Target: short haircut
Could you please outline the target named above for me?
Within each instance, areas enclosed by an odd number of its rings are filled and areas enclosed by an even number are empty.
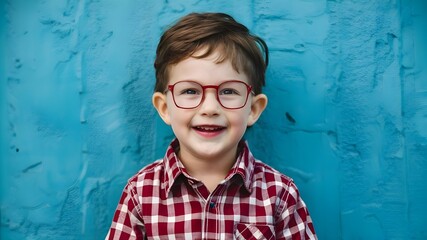
[[[249,84],[252,85],[254,93],[258,94],[262,92],[262,88],[265,84],[265,73],[268,63],[268,48],[263,39],[250,33],[249,29],[235,20],[233,17],[223,13],[191,13],[181,18],[175,25],[165,31],[161,37],[156,52],[156,59],[154,65],[156,72],[156,77],[155,92],[162,92],[166,91],[168,82],[168,70],[171,65],[176,64],[189,57],[202,58],[210,56],[214,51],[219,50],[220,55],[216,61],[219,63],[229,59],[233,67],[237,72],[243,71],[249,79]],[[195,53],[202,49],[207,49],[200,55],[194,56]]]

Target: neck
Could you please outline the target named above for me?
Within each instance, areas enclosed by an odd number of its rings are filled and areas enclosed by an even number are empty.
[[[236,160],[236,155],[234,154],[231,156],[217,158],[213,157],[209,159],[194,157],[191,158],[187,157],[182,158],[182,154],[178,154],[180,159],[187,171],[191,176],[196,177],[196,175],[206,175],[204,174],[211,175],[213,174],[218,175],[222,175],[226,176],[234,164]]]
[[[178,154],[178,155],[186,170],[191,176],[203,182],[211,193],[221,181],[226,177],[230,170],[233,166],[236,160],[236,156],[237,148],[235,151],[231,151],[227,156],[204,158],[199,157],[192,155],[191,156],[187,154],[183,155],[181,151]]]

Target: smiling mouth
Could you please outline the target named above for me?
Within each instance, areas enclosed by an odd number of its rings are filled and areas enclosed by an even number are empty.
[[[217,126],[196,126],[192,128],[196,129],[195,130],[203,132],[216,132],[221,131],[225,129],[225,127]]]

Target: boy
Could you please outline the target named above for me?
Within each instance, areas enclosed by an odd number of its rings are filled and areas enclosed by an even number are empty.
[[[295,185],[291,179],[259,161],[254,159],[247,144],[242,138],[247,128],[255,123],[267,105],[267,98],[261,91],[268,62],[268,50],[264,41],[258,37],[251,35],[246,27],[237,22],[230,16],[220,13],[208,13],[202,14],[192,13],[182,18],[162,35],[158,46],[155,61],[156,77],[155,93],[152,98],[153,105],[165,123],[171,126],[176,137],[167,150],[165,157],[145,167],[129,180],[120,199],[107,239],[316,239],[312,221]]]

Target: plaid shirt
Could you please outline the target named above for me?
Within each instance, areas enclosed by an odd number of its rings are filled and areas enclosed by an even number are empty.
[[[240,154],[235,164],[227,176],[211,194],[203,183],[189,175],[175,153],[175,149],[179,149],[179,144],[176,139],[169,147],[165,157],[145,167],[129,180],[122,194],[106,239],[317,239],[311,218],[293,180],[254,158],[245,142],[240,143]]]

